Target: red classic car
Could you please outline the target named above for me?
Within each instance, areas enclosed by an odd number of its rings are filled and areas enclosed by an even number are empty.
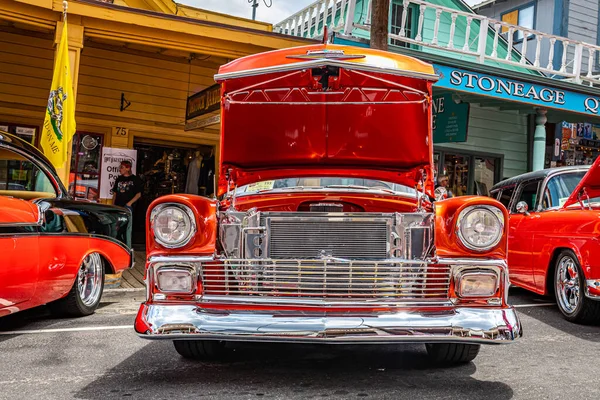
[[[133,261],[130,245],[131,215],[129,211],[122,208],[71,199],[47,159],[36,149],[20,139],[5,132],[0,133],[0,316],[48,303],[52,310],[66,315],[79,316],[91,314],[98,307],[103,290],[105,273],[117,273],[131,266]]]
[[[489,192],[509,209],[509,247],[508,260],[511,283],[539,294],[555,296],[560,310],[568,321],[586,323],[600,321],[600,262],[600,246],[598,242],[600,235],[600,185],[600,158],[591,166],[565,167],[542,170],[517,176],[496,184]]]
[[[432,66],[410,57],[368,49],[325,44],[281,50],[245,57],[222,66],[216,79],[222,86],[222,125],[219,190],[221,201],[190,195],[171,195],[158,198],[151,204],[147,217],[147,299],[136,316],[135,329],[144,338],[174,340],[175,349],[186,358],[218,357],[227,341],[247,341],[351,344],[416,342],[426,344],[427,351],[437,362],[469,362],[477,356],[481,344],[510,343],[521,336],[521,325],[513,308],[507,304],[506,229],[507,210],[496,200],[484,197],[454,198],[432,204],[433,176],[431,101],[432,83],[437,79]]]

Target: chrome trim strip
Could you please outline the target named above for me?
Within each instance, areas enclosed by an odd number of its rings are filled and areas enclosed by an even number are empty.
[[[498,266],[497,267],[507,268],[507,264],[505,260],[501,259],[479,259],[475,258],[471,259],[461,258],[440,258],[435,261],[431,261],[440,264],[465,265],[475,266],[490,267]]]
[[[157,263],[182,263],[193,262],[198,263],[215,261],[217,259],[213,256],[173,256],[163,255],[161,256],[152,256],[148,259],[148,263],[152,264]]]
[[[260,75],[272,73],[306,69],[321,66],[335,66],[344,68],[349,70],[353,70],[384,73],[412,78],[425,79],[432,81],[439,81],[439,76],[435,74],[428,74],[411,71],[380,67],[364,64],[360,64],[332,59],[327,59],[323,58],[309,61],[259,68],[248,70],[214,75],[214,79],[218,82],[229,79]]]
[[[267,304],[272,306],[285,305],[298,305],[321,308],[325,307],[358,308],[383,307],[389,308],[426,307],[450,307],[454,304],[449,300],[441,301],[438,299],[430,301],[425,300],[415,301],[403,301],[396,299],[361,299],[360,301],[352,300],[345,301],[339,300],[325,300],[310,298],[305,298],[299,299],[279,297],[242,296],[230,295],[197,295],[195,301],[205,303],[257,305],[263,305]]]
[[[513,307],[503,308],[496,307],[474,308],[463,307],[427,310],[399,310],[366,314],[358,312],[332,313],[301,311],[243,311],[200,308],[196,305],[168,305],[142,303],[135,327],[143,325],[149,329],[145,332],[137,332],[142,338],[157,339],[224,340],[228,341],[348,344],[379,344],[404,342],[417,343],[444,342],[458,342],[492,344],[504,344],[513,342],[522,336],[522,329],[518,316]]]

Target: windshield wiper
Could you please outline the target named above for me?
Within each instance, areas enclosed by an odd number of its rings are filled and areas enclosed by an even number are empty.
[[[390,189],[378,187],[370,187],[358,185],[345,185],[337,184],[335,185],[328,185],[324,187],[327,188],[331,188],[350,189],[365,190],[369,191],[370,190],[374,190],[381,191],[389,193],[396,194],[396,192]]]

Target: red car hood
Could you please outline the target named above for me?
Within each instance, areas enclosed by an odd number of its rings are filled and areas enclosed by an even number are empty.
[[[600,197],[600,157],[598,157],[588,171],[583,177],[568,199],[563,205],[564,208],[579,202],[579,199],[584,200],[588,197],[590,198]]]
[[[21,224],[34,225],[38,223],[39,217],[39,211],[36,205],[31,202],[11,197],[0,196],[0,225],[8,225]]]
[[[431,119],[431,84],[437,79],[432,66],[410,57],[370,49],[322,44],[274,51],[242,58],[221,67],[215,79],[222,84],[222,122],[219,194],[226,192],[228,176],[237,186],[259,181],[290,177],[317,176],[361,177],[399,183],[414,187],[427,174],[423,183],[428,194],[433,192]]]

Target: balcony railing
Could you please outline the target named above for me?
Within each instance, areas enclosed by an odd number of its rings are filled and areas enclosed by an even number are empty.
[[[551,77],[591,85],[600,85],[596,53],[600,51],[598,46],[546,33],[468,12],[436,5],[420,0],[403,0],[400,28],[389,34],[389,38],[395,43],[402,42],[412,45],[417,49],[421,46],[440,51],[450,51],[473,57],[475,62],[483,63],[487,60],[513,65],[543,73]],[[357,29],[370,31],[370,2],[362,20],[355,21],[354,11],[358,0],[320,0],[275,26],[275,31],[298,36],[315,37],[322,35],[323,25],[327,25],[330,30],[341,32],[347,35],[356,35]]]
[[[356,0],[318,0],[307,7],[301,10],[284,20],[274,26],[275,32],[296,36],[313,38],[318,37],[323,35],[323,29],[326,25],[330,31],[342,31],[349,35],[353,28],[354,11],[356,4]]]

